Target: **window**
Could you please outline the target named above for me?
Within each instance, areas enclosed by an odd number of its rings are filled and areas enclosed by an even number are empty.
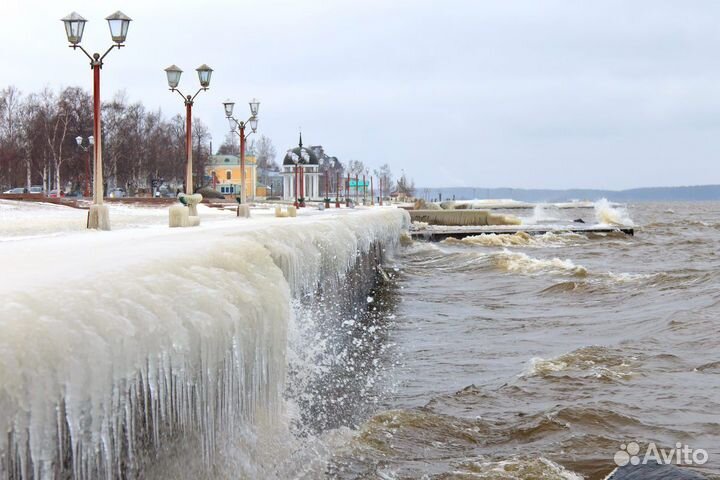
[[[231,180],[232,176],[232,172],[229,170],[227,170],[226,173],[226,178],[227,180]]]

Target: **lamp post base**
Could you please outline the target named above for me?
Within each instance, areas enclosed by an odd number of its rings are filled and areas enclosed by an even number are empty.
[[[238,205],[237,210],[237,217],[248,218],[250,218],[251,215],[249,205],[245,204],[241,205]]]
[[[92,204],[88,213],[87,226],[88,229],[93,229],[109,231],[110,229],[109,211],[107,205]]]

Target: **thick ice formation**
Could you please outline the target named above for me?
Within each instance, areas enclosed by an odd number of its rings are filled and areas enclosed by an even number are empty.
[[[238,422],[252,422],[257,415],[271,419],[282,406],[281,391],[285,377],[287,329],[291,298],[314,290],[319,283],[341,278],[374,243],[392,248],[410,221],[405,211],[387,208],[290,219],[228,220],[211,222],[194,229],[169,229],[163,226],[107,232],[81,232],[0,244],[0,258],[7,272],[0,281],[0,433],[0,478],[55,478],[59,471],[72,471],[75,478],[116,477],[137,467],[139,453],[149,446],[157,447],[173,436],[191,433],[201,439],[203,455],[210,461],[220,434],[233,430]]]

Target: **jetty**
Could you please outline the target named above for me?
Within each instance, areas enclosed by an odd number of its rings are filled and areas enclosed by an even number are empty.
[[[549,233],[561,234],[565,233],[588,234],[607,234],[620,233],[630,236],[634,236],[634,227],[599,225],[490,225],[457,227],[437,226],[430,225],[409,231],[413,240],[440,241],[450,238],[460,239],[472,236],[483,235],[510,235],[523,232],[530,235],[541,235]]]

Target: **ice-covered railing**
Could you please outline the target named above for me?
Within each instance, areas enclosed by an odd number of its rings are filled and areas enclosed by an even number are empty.
[[[131,475],[141,466],[143,454],[185,435],[200,439],[201,455],[210,463],[220,437],[259,415],[272,419],[282,408],[281,394],[285,379],[287,331],[291,298],[310,292],[321,283],[326,286],[345,275],[361,255],[377,245],[392,247],[410,220],[403,210],[385,209],[341,215],[247,231],[240,228],[197,230],[177,236],[114,232],[105,237],[82,236],[68,243],[63,257],[34,274],[41,282],[19,286],[5,280],[0,291],[0,478],[113,478]],[[68,272],[81,252],[101,262],[103,258],[114,257],[115,267],[106,269],[86,263],[88,276],[79,281]],[[41,256],[43,249],[53,250],[55,238],[32,240],[26,251]],[[107,240],[120,235],[131,237],[133,244],[112,250]],[[57,282],[47,282],[47,276],[57,276]],[[116,249],[126,259],[115,258]],[[21,257],[14,266],[22,269]]]

